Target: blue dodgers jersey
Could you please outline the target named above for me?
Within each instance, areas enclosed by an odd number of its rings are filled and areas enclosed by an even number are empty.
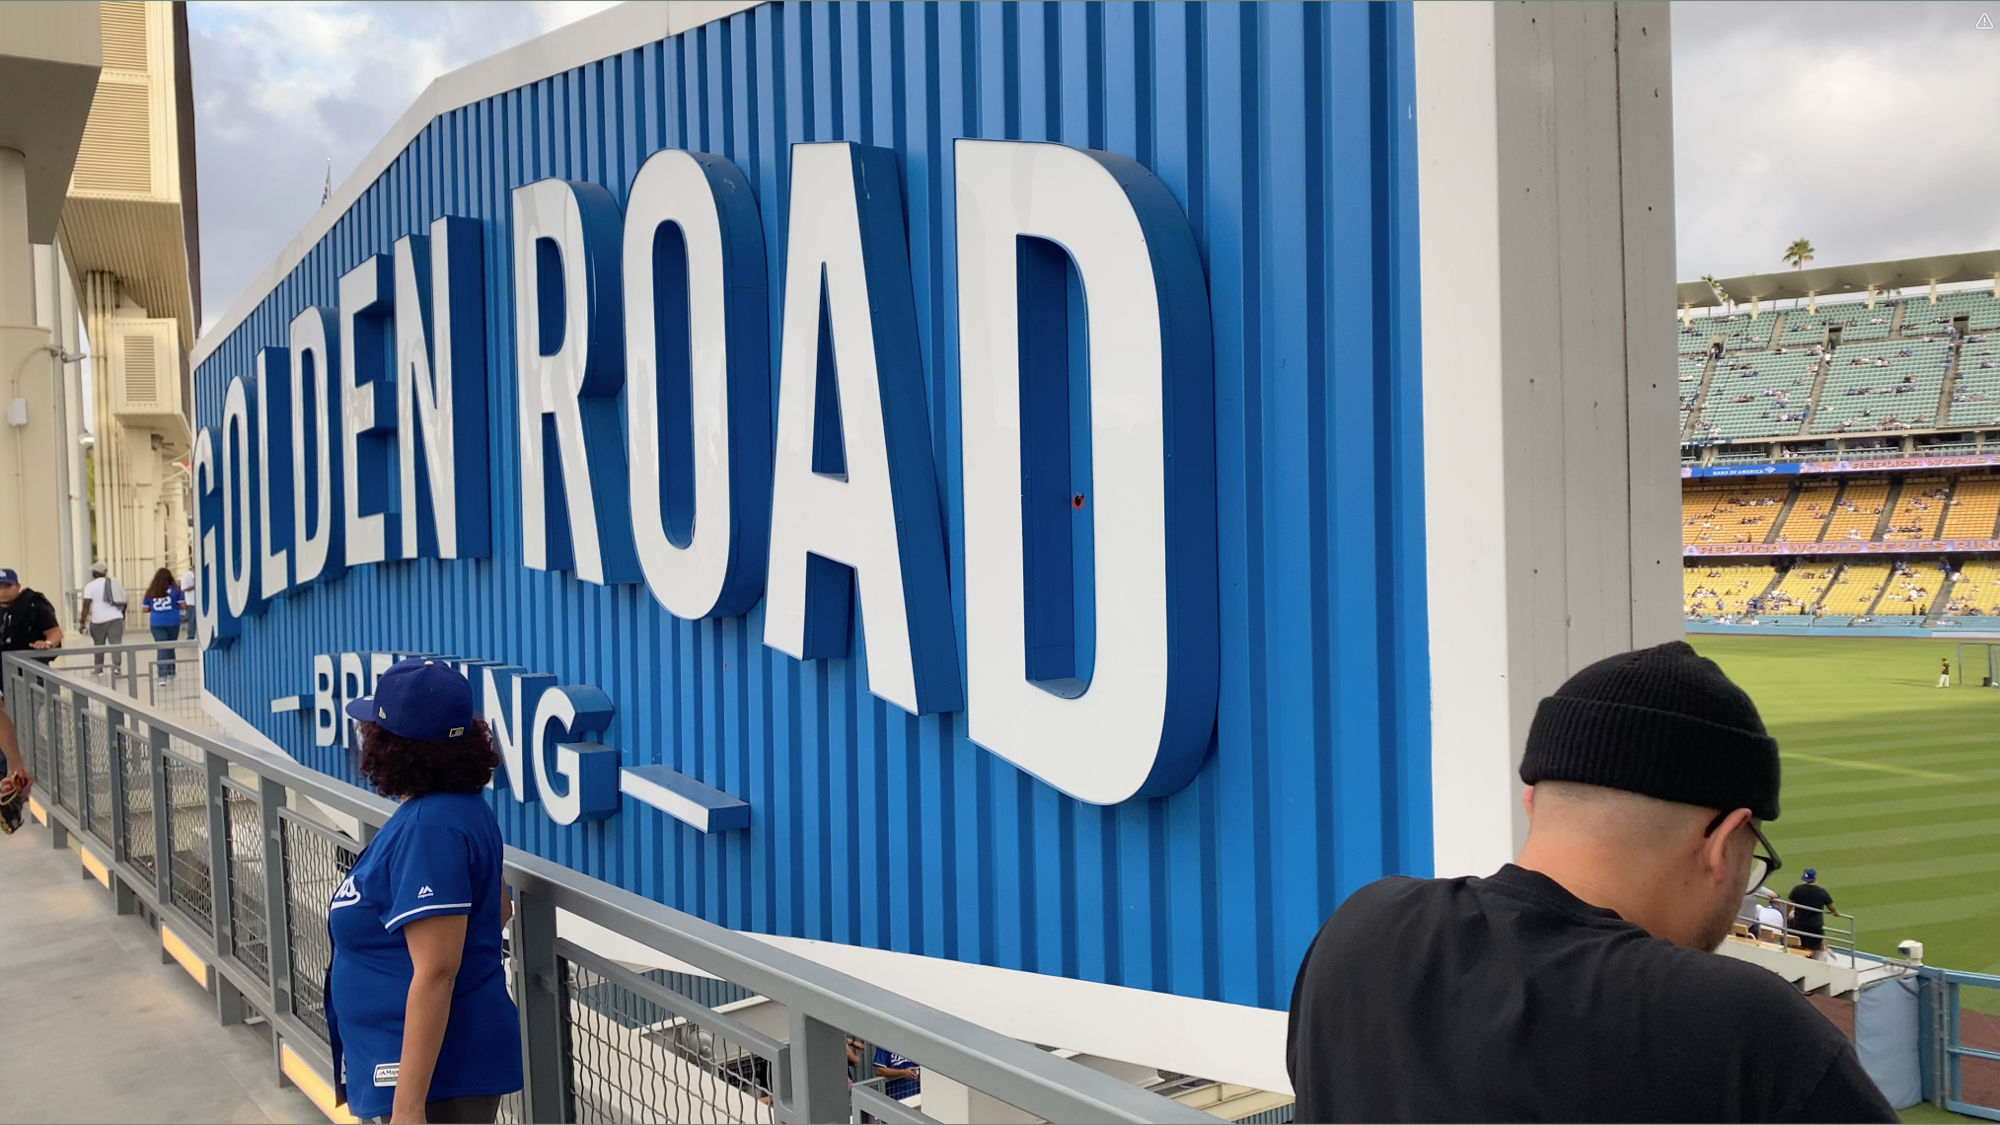
[[[349,1111],[363,1118],[389,1115],[393,1105],[412,964],[402,929],[415,920],[455,914],[468,916],[466,947],[455,983],[448,1024],[426,1100],[511,1093],[522,1088],[518,1012],[507,990],[502,958],[501,881],[503,845],[494,813],[478,794],[435,793],[405,801],[364,850],[329,904],[329,929],[334,951],[327,987],[328,1025],[345,1064],[345,1084]]]
[[[166,593],[160,597],[147,599],[147,607],[149,611],[149,625],[165,627],[178,626],[182,620],[182,613],[179,607],[183,598],[181,588],[176,585],[170,587]]]

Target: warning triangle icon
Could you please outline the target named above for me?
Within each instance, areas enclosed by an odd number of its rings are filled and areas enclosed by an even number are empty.
[[[1977,21],[1976,25],[1976,29],[1983,30],[1992,30],[1994,27],[1994,22],[1990,14],[1982,12]]]

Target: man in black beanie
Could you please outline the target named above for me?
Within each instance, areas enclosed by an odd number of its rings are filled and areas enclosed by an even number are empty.
[[[1746,962],[1716,955],[1744,896],[1779,866],[1758,825],[1779,815],[1779,757],[1752,702],[1714,664],[1677,642],[1605,659],[1582,670],[1538,706],[1520,768],[1531,831],[1516,861],[1487,878],[1381,880],[1354,893],[1326,922],[1300,968],[1292,999],[1287,1060],[1301,1121],[1780,1121],[1895,1122],[1897,1116],[1861,1068],[1852,1046],[1789,982]]]

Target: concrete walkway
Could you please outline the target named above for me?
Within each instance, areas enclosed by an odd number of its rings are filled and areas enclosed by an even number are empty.
[[[326,1120],[300,1092],[277,1085],[269,1042],[259,1027],[223,1027],[215,1020],[211,998],[175,963],[162,964],[157,934],[136,917],[117,917],[109,893],[82,872],[76,850],[52,851],[48,831],[30,818],[16,834],[0,838],[0,1073],[0,1122],[277,1122],[322,1123]]]

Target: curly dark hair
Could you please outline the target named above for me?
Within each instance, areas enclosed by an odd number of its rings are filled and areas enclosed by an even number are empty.
[[[373,723],[358,723],[362,749],[360,774],[384,796],[409,799],[434,792],[474,793],[482,790],[501,761],[493,746],[490,728],[484,719],[475,719],[470,729],[460,737],[444,741],[422,741],[397,735]]]

